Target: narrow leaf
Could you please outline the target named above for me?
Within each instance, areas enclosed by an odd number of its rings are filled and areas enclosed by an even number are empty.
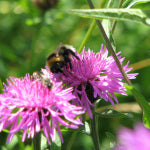
[[[115,51],[116,49],[115,42],[113,38],[112,31],[112,26],[111,28],[112,24],[111,21],[107,19],[104,19],[102,22],[102,24],[106,34],[110,41]],[[114,2],[114,0],[109,0],[107,4],[106,8],[111,8]]]
[[[126,86],[133,94],[136,98],[139,104],[143,110],[143,119],[144,125],[148,128],[150,128],[150,105],[149,104],[141,93],[138,92],[134,87],[130,86]]]
[[[110,140],[115,142],[116,138],[112,133],[108,132],[105,133],[107,138],[110,139]]]
[[[134,1],[132,0],[124,0],[124,1],[122,5],[123,8],[127,8],[130,3]]]
[[[110,20],[104,19],[102,22],[103,27],[112,45],[114,49],[115,51],[116,49],[116,45],[111,31],[111,24]]]
[[[113,8],[114,0],[109,0],[107,3],[106,9],[107,8],[111,8],[112,6]]]
[[[9,133],[11,132],[7,129],[3,129],[3,132]]]
[[[130,65],[129,68],[132,68],[132,72],[133,71],[146,67],[150,66],[150,59],[144,59],[146,60],[142,60],[136,63]]]
[[[140,3],[136,3],[131,7],[134,8],[145,10],[149,10],[150,8],[150,1],[148,2],[142,3],[138,2]]]
[[[58,134],[57,132],[55,142],[52,142],[51,145],[50,145],[46,148],[49,148],[53,150],[61,150],[61,140]]]
[[[146,5],[150,3],[150,0],[128,0],[124,2],[123,5],[124,9],[125,7],[128,8],[132,8],[130,7],[135,8],[139,8],[136,6],[141,5]]]
[[[84,128],[84,130],[82,130],[85,134],[90,135],[91,133],[90,127],[88,122],[85,121]]]
[[[77,9],[71,10],[70,13],[83,17],[87,18],[98,19],[108,19],[124,21],[132,21],[140,23],[143,23],[147,25],[150,25],[150,10],[143,10],[143,11],[139,9],[115,9],[109,8],[107,9]]]
[[[127,113],[122,113],[110,108],[107,108],[101,111],[97,112],[96,111],[97,115],[101,116],[99,117],[110,118],[126,118],[129,117],[127,118],[132,117],[131,114]]]
[[[109,132],[105,132],[108,144],[107,145],[106,149],[112,150],[116,144],[116,138],[114,134],[113,136],[113,134]]]
[[[148,128],[150,128],[150,118],[149,120],[150,116],[149,117],[148,113],[143,112],[143,121],[144,125]]]

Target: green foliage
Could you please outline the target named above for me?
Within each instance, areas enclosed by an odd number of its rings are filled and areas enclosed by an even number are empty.
[[[126,0],[125,2],[124,0],[123,7],[128,8],[136,8],[145,9],[149,9],[150,7],[150,1],[148,0]]]
[[[109,9],[108,8],[106,9],[95,9],[93,10],[89,9],[85,10],[87,9],[80,10],[82,9],[75,9],[70,11],[71,13],[82,17],[96,19],[109,19],[121,21],[132,21],[140,23],[143,23],[147,25],[150,25],[150,10],[131,9],[111,9],[113,8]]]
[[[104,109],[100,111],[96,112],[98,116],[106,118],[125,118],[134,117],[130,114],[126,113],[122,113],[113,109],[109,108],[105,109]]]
[[[131,90],[131,91],[135,96],[137,100],[137,101],[143,110],[143,119],[144,123],[147,128],[150,128],[150,116],[149,118],[150,114],[150,106],[148,102],[146,100],[142,94],[139,94],[141,93],[137,91],[134,87],[128,86],[126,87]]]
[[[0,91],[2,94],[3,84],[9,76],[21,77],[28,73],[32,74],[34,71],[38,71],[45,66],[46,57],[55,49],[60,42],[72,45],[81,51],[82,47],[90,48],[96,52],[100,50],[100,45],[104,42],[100,32],[94,20],[92,24],[90,19],[87,18],[101,19],[105,18],[107,20],[103,20],[103,26],[111,42],[116,49],[117,52],[121,51],[122,55],[126,57],[126,60],[130,60],[131,64],[143,60],[150,58],[149,46],[150,36],[150,30],[148,25],[150,25],[150,12],[147,10],[150,8],[150,4],[149,0],[128,0],[124,1],[121,9],[118,9],[118,1],[109,0],[109,2],[104,0],[101,1],[97,0],[93,1],[98,11],[92,10],[82,10],[85,9],[89,9],[88,3],[84,0],[60,0],[58,4],[55,8],[43,12],[34,4],[32,0],[1,0],[0,3],[0,77]],[[99,130],[100,140],[102,147],[107,147],[111,140],[116,138],[112,138],[120,125],[126,125],[124,126],[132,127],[135,122],[142,120],[142,116],[140,111],[132,110],[132,117],[130,117],[131,112],[126,111],[124,112],[117,111],[115,109],[105,109],[98,113],[99,121]],[[93,143],[89,135],[90,131],[87,121],[84,128],[85,134],[81,132],[74,134],[72,130],[67,130],[63,132],[64,142],[61,146],[60,138],[57,138],[56,142],[52,144],[53,149],[59,149],[62,145],[62,150],[69,150],[70,147],[73,150],[80,149],[85,150],[89,150],[93,149]],[[149,105],[147,104],[150,100],[150,81],[149,83],[150,66],[134,71],[139,73],[136,80],[132,82],[136,88],[143,94],[145,98],[138,92],[132,89],[132,90],[139,100],[144,109],[143,121],[148,128],[150,127],[149,112]],[[15,135],[12,141],[7,146],[5,143],[9,133],[8,130],[3,130],[5,131],[0,133],[0,149],[5,150],[20,150],[18,149],[32,150],[32,143],[30,139],[23,143],[21,142],[22,138],[20,135]],[[121,103],[136,102],[128,90],[129,96],[125,96],[117,95],[120,105]],[[112,19],[118,21],[113,33],[111,28],[113,23]],[[102,107],[109,104],[108,103],[101,101],[99,107]],[[70,12],[86,18],[81,18],[77,16],[67,13]],[[46,143],[42,144],[42,148],[46,150]],[[45,141],[43,136],[41,140]],[[133,8],[131,9],[123,9],[124,8]],[[112,133],[107,135],[106,132]],[[90,24],[92,25],[89,31]],[[145,104],[145,99],[147,100]]]
[[[56,134],[56,138],[55,142],[52,143],[51,146],[46,147],[49,148],[53,150],[61,150],[61,142],[60,138],[58,134]]]

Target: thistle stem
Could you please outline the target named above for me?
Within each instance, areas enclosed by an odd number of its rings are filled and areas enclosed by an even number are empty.
[[[113,33],[117,23],[117,21],[113,21],[112,23],[111,32]],[[120,0],[118,6],[118,8],[121,8],[123,1],[124,0]]]
[[[37,133],[36,133],[33,139],[33,150],[41,150],[41,132]]]
[[[91,135],[94,145],[95,150],[100,150],[100,146],[98,132],[98,124],[97,117],[95,112],[95,108],[94,107],[92,108],[93,114],[93,119],[90,120],[91,126]]]
[[[67,146],[66,150],[71,150],[72,145],[75,140],[77,133],[77,131],[74,131],[71,137],[70,138],[70,139]]]
[[[128,78],[124,70],[123,69],[121,64],[119,60],[116,55],[114,50],[108,37],[107,36],[105,31],[100,21],[101,20],[96,20],[96,22],[101,32],[106,44],[106,46],[108,50],[112,55],[119,69],[125,80],[128,85],[132,86],[132,84],[130,80]],[[91,0],[87,0],[91,9],[94,9],[94,6]]]
[[[96,24],[95,20],[93,20],[91,24],[89,29],[88,30],[88,31],[85,36],[85,37],[80,46],[78,51],[80,54],[83,48],[87,42],[92,33],[93,29],[95,28]]]
[[[116,63],[125,81],[128,85],[133,86],[131,82],[128,78],[127,75],[124,70],[117,56],[116,55],[116,54],[107,35],[106,34],[106,33],[102,25],[100,20],[96,20],[96,22],[101,32],[103,37],[106,44],[106,46],[109,52],[110,52]],[[91,9],[94,9],[94,6],[91,0],[87,0]],[[132,91],[132,93],[138,103],[142,109],[143,111],[143,108],[141,104],[138,99]]]

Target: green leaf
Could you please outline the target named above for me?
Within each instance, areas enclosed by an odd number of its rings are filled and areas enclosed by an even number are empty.
[[[86,133],[88,135],[92,134],[91,133],[89,123],[85,121],[85,125],[84,123],[85,127],[84,125],[84,131],[83,129],[84,133]]]
[[[116,49],[116,45],[111,31],[111,24],[110,20],[104,19],[102,22],[103,27],[112,45],[114,49],[115,51]]]
[[[106,137],[112,141],[115,141],[116,140],[115,136],[111,133],[109,132],[104,133],[106,134]]]
[[[109,145],[109,149],[113,149],[113,148],[116,144],[115,140],[116,142],[116,137],[111,133],[109,132],[104,133],[106,134],[107,140],[109,140],[109,144],[107,145]]]
[[[40,150],[41,148],[40,149],[41,143],[41,132],[36,133],[38,132],[36,132],[33,139],[33,150]]]
[[[109,0],[107,3],[106,9],[107,8],[111,8],[112,6],[113,8],[114,0]]]
[[[136,98],[138,103],[139,103],[140,106],[143,110],[143,119],[144,125],[148,128],[150,128],[150,105],[149,104],[141,93],[138,92],[134,87],[130,86],[126,86],[133,94]]]
[[[149,117],[148,113],[143,112],[143,119],[144,125],[148,128],[150,128],[150,118],[149,120],[150,116]]]
[[[6,146],[6,149],[9,150],[14,150],[15,149],[18,142],[18,138],[17,138],[16,134],[15,134],[12,140],[11,139],[11,143],[10,141]],[[19,148],[18,147],[18,149],[19,149]]]
[[[56,133],[56,137],[55,142],[52,142],[51,145],[50,145],[47,147],[53,150],[61,150],[61,140],[58,133]]]
[[[4,92],[3,91],[3,84],[1,80],[1,77],[0,80],[0,93]]]
[[[41,135],[41,150],[43,150],[47,148],[47,141],[46,137],[42,134]]]
[[[48,143],[46,138],[42,133],[41,138],[41,150],[47,150],[45,149],[49,150],[48,149],[56,150],[60,150],[61,148],[61,141],[59,136],[57,132],[56,134],[56,138],[54,143],[53,141],[50,146]]]
[[[22,136],[21,136],[17,134],[16,135],[18,140],[19,148],[21,150],[21,149],[24,150],[25,148],[24,142],[22,142]]]
[[[105,18],[102,22],[102,24],[106,34],[107,34],[107,36],[109,39],[114,49],[115,51],[116,49],[115,42],[113,38],[112,31],[112,24],[110,20],[106,19]],[[114,2],[114,0],[109,0],[107,4],[106,8],[111,8]]]
[[[122,113],[110,108],[107,108],[98,112],[96,112],[98,116],[99,115],[100,117],[109,118],[127,118],[132,117],[132,115],[128,113]]]
[[[75,9],[70,11],[70,13],[86,18],[99,19],[108,19],[124,21],[132,21],[140,23],[143,23],[147,25],[150,25],[150,10],[143,10],[143,11],[139,9],[113,9],[107,8],[109,9],[81,9],[83,10],[79,9]]]
[[[128,6],[133,0],[124,0],[124,1],[122,5],[123,8],[127,8]]]
[[[136,3],[131,7],[134,8],[145,10],[149,10],[150,8],[150,1],[148,2],[142,3],[138,2],[140,3]]]
[[[7,129],[3,129],[3,132],[9,133],[10,131]]]
[[[1,132],[0,135],[0,140],[1,138],[0,143],[0,148],[1,150],[1,146],[5,145],[7,140],[8,134],[4,132]]]
[[[76,131],[80,131],[88,135],[90,135],[91,132],[89,123],[86,121],[85,120],[84,125],[79,125],[78,130]],[[73,130],[74,130],[74,129],[73,128]]]
[[[123,5],[124,9],[125,7],[128,8],[132,8],[130,7],[134,8],[147,9],[149,9],[150,7],[149,8],[150,2],[150,0],[128,0],[124,2]]]

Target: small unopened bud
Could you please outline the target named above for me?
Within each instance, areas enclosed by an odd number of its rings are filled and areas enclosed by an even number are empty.
[[[56,7],[56,6],[58,2],[58,0],[33,0],[33,1],[41,10],[45,11],[52,8]]]

